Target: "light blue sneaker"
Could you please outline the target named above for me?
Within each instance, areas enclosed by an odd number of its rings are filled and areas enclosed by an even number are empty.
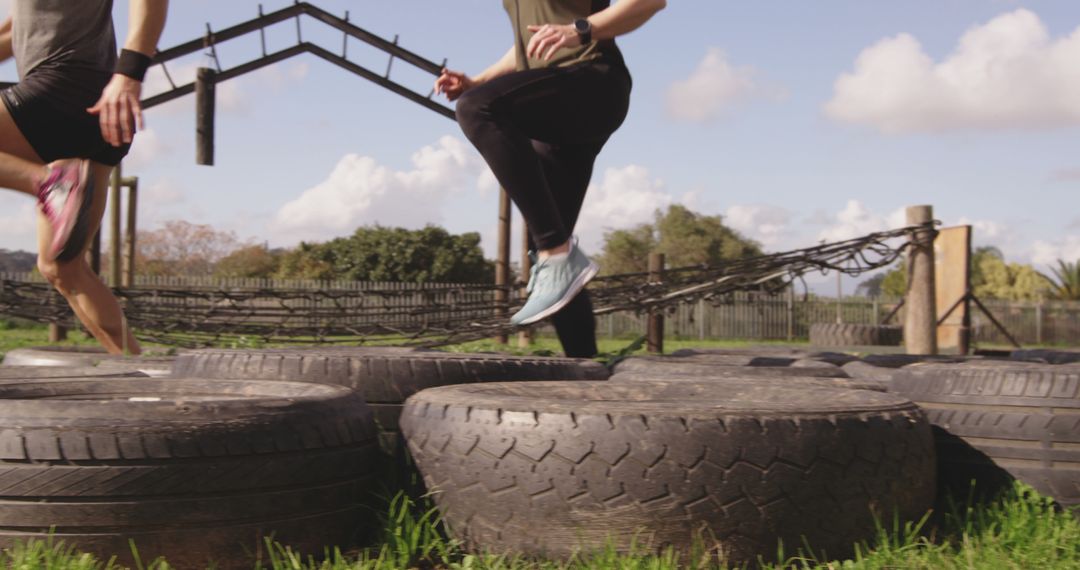
[[[597,273],[600,266],[590,260],[573,241],[569,252],[564,256],[543,259],[533,265],[527,289],[529,296],[523,308],[511,317],[511,324],[516,325],[528,325],[544,319],[559,311],[572,300]]]

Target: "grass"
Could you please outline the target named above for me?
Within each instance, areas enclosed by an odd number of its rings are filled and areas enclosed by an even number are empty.
[[[761,566],[767,570],[814,570],[971,569],[1080,569],[1080,523],[1077,518],[1056,508],[1052,502],[1020,483],[998,500],[985,505],[952,507],[920,522],[902,524],[895,521],[880,527],[874,540],[857,546],[855,556],[847,560],[828,560],[797,554],[775,564]],[[679,569],[720,570],[726,567],[710,558],[681,559],[675,552],[620,554],[611,549],[567,562],[538,562],[518,557],[468,553],[442,533],[435,510],[418,506],[401,494],[387,505],[382,534],[376,546],[356,551],[331,550],[318,559],[301,555],[282,545],[270,545],[268,561],[260,567],[275,570],[380,570],[424,568],[455,570],[603,570],[674,570]],[[34,540],[0,552],[0,568],[27,570],[121,570],[125,567],[113,560],[101,560],[58,542]],[[14,348],[48,344],[47,328],[0,319],[0,355]],[[557,355],[560,346],[555,338],[541,336],[524,349],[483,340],[445,348],[457,352],[498,352],[525,355]],[[600,339],[601,360],[610,360],[643,350],[641,339]],[[738,347],[791,344],[750,341],[665,340],[665,348],[668,352],[686,347]],[[166,560],[158,560],[136,565],[138,570],[171,570]],[[73,330],[66,345],[95,344],[92,338]]]
[[[0,319],[0,358],[9,351],[18,348],[41,346],[50,344],[48,337],[48,328],[42,325],[6,319]],[[74,346],[97,345],[96,340],[80,331],[69,331],[67,340],[61,343],[57,343],[58,346]]]
[[[875,539],[857,546],[856,556],[845,560],[820,560],[799,554],[786,557],[782,562],[760,566],[766,570],[924,570],[1080,569],[1080,522],[1072,513],[1064,512],[1023,484],[1018,483],[999,499],[985,505],[950,508],[931,525],[929,516],[918,522],[880,524]],[[521,557],[465,552],[457,542],[444,537],[435,510],[419,506],[400,494],[388,506],[379,546],[346,553],[336,549],[317,559],[297,553],[282,545],[271,544],[269,558],[260,568],[276,570],[385,570],[408,569],[486,570],[722,570],[727,568],[702,548],[703,555],[683,557],[669,550],[658,553],[617,553],[611,548],[563,562],[529,560]],[[0,553],[0,567],[27,570],[121,570],[114,561],[102,561],[57,542],[33,541]],[[168,570],[167,561],[157,560],[141,566],[148,570]]]

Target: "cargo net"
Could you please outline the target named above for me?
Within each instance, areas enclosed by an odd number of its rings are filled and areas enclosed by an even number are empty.
[[[268,343],[441,346],[513,333],[507,317],[524,302],[519,286],[470,285],[454,286],[432,284],[409,290],[372,288],[361,290],[198,287],[194,288],[119,288],[114,290],[123,305],[128,324],[141,340],[179,346],[257,346]],[[679,303],[707,302],[716,305],[728,303],[736,292],[753,291],[777,295],[807,274],[835,272],[853,276],[891,266],[915,241],[916,235],[933,235],[933,223],[871,234],[848,240],[785,252],[727,261],[722,264],[683,267],[666,270],[660,280],[646,272],[597,277],[588,286],[596,315],[619,312],[643,313],[673,310]],[[39,322],[73,325],[73,314],[64,299],[47,284],[3,279],[0,283],[0,314]]]

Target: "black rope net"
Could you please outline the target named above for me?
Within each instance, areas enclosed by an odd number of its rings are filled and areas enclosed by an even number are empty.
[[[365,290],[236,288],[210,287],[160,288],[129,287],[116,289],[129,325],[141,340],[186,347],[244,343],[332,343],[437,346],[493,337],[514,331],[507,318],[524,301],[517,286],[472,285],[452,286],[433,284],[410,290],[369,288]],[[716,305],[729,302],[736,291],[759,291],[766,294],[778,294],[808,273],[834,271],[853,276],[887,267],[900,258],[922,232],[933,232],[933,223],[874,233],[853,239],[796,250],[728,261],[722,264],[683,267],[665,270],[661,279],[650,278],[650,273],[631,273],[594,278],[588,288],[597,315],[626,311],[638,313],[672,310],[680,303],[708,302]],[[47,284],[0,279],[0,314],[45,323],[73,325],[73,315],[65,300]]]

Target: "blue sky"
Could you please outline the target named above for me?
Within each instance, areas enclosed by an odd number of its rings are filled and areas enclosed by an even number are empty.
[[[711,0],[672,0],[649,24],[619,40],[635,80],[630,116],[602,153],[578,231],[586,248],[597,249],[605,231],[648,221],[656,208],[682,202],[703,213],[723,215],[728,223],[775,252],[899,225],[905,205],[930,203],[943,223],[973,223],[975,244],[999,246],[1010,260],[1041,264],[1080,257],[1080,156],[1076,151],[1080,111],[1080,4],[1074,1],[908,0],[899,3],[850,0],[719,2]],[[364,223],[418,227],[434,222],[457,232],[481,231],[486,251],[493,256],[497,202],[494,180],[453,122],[308,55],[219,86],[216,167],[195,166],[193,96],[149,111],[124,172],[141,178],[140,225],[147,230],[173,218],[209,224],[249,240],[282,246],[345,235]],[[407,0],[354,2],[315,0],[315,4],[386,38],[399,34],[401,46],[466,72],[480,71],[505,51],[512,37],[501,3],[494,0]],[[222,29],[257,15],[256,1],[174,0],[161,49],[201,36],[207,26]],[[0,248],[34,249],[30,200],[11,192],[0,194]],[[218,46],[225,68],[245,62],[258,55],[258,34]],[[308,18],[302,22],[304,38],[339,52],[341,36]],[[353,61],[383,71],[386,57],[354,41],[348,49]],[[430,77],[397,63],[392,77],[426,93]],[[286,22],[266,35],[271,50],[295,44],[295,24]],[[186,78],[205,58],[195,55],[169,69]],[[126,27],[127,2],[118,0],[115,9],[121,39]],[[146,84],[149,94],[161,89],[161,75],[153,71]],[[15,80],[14,65],[0,64],[0,79]],[[287,6],[285,1],[266,1],[264,12]]]

